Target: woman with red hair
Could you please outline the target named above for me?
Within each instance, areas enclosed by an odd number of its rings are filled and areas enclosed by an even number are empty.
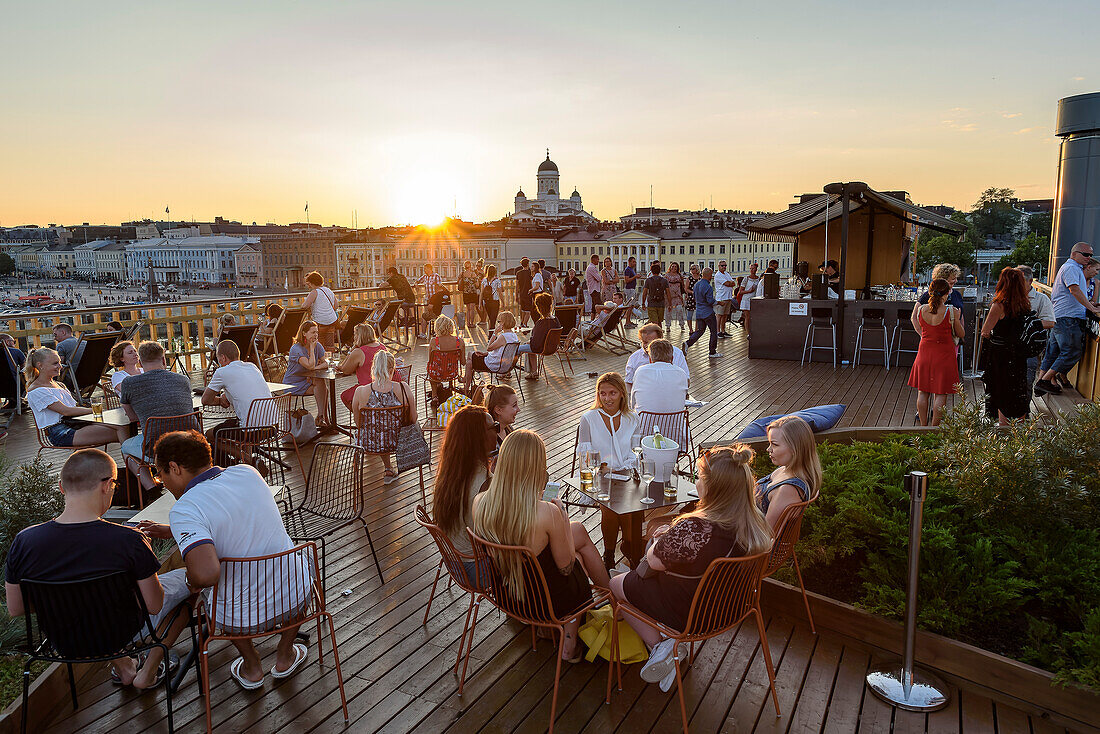
[[[1027,355],[1021,340],[1026,315],[1031,312],[1027,286],[1023,274],[1015,268],[1007,267],[1001,271],[994,297],[981,331],[987,414],[1003,425],[1008,425],[1009,421],[1026,417],[1029,412],[1031,395],[1027,382]]]

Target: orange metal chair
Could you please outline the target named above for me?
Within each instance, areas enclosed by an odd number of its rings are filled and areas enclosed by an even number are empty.
[[[425,404],[429,403],[430,395],[429,386],[431,382],[445,383],[453,390],[455,380],[459,379],[463,363],[461,357],[463,351],[456,349],[451,350],[436,350],[432,352],[428,360],[425,373],[416,375],[414,386],[414,398],[419,394],[419,385],[424,384]]]
[[[764,575],[765,578],[773,575],[776,571],[792,561],[798,580],[811,630],[816,635],[816,631],[797,557],[796,546],[799,540],[802,521],[806,507],[817,499],[819,492],[804,502],[791,504],[783,510],[776,527],[772,548]]]
[[[103,393],[104,399],[104,409],[109,410],[121,407],[120,399],[109,379],[105,379],[100,382],[100,387]]]
[[[244,462],[252,464],[256,454],[267,455],[271,458],[276,454],[293,450],[303,479],[306,475],[297,442],[292,440],[290,416],[295,396],[287,394],[274,397],[254,399],[250,405],[245,423],[252,428],[237,426],[217,430],[215,443],[224,450],[231,450]],[[280,481],[272,482],[269,475],[269,484],[279,483],[286,484],[284,473]],[[274,469],[275,474],[283,473]]]
[[[397,406],[362,408],[362,423],[356,434],[355,442],[367,454],[380,456],[385,455],[393,455],[397,450],[401,422],[406,412],[406,406]],[[418,467],[422,503],[426,504],[426,490],[424,480],[424,464]]]
[[[564,377],[565,362],[562,358],[562,353],[559,348],[562,340],[563,329],[560,327],[551,329],[547,332],[541,352],[537,353],[537,372],[543,376],[544,380],[548,383],[548,378],[544,366],[544,361],[547,356],[557,355],[559,359],[559,363]],[[570,369],[572,373],[572,367],[570,362]]]
[[[536,647],[536,627],[557,630],[559,638],[550,716],[549,733],[553,733],[564,643],[564,625],[575,618],[582,618],[589,611],[611,599],[609,591],[595,587],[592,600],[565,616],[560,618],[555,614],[546,579],[534,554],[527,547],[496,544],[482,539],[468,529],[478,570],[478,587],[482,589],[475,599],[462,673],[457,692],[462,695],[481,599],[487,599],[498,609],[519,622],[531,626],[532,650]],[[524,580],[525,594],[523,600],[516,600],[507,589],[496,563],[495,559],[513,556],[520,563]],[[609,662],[606,701],[610,702],[613,667]],[[612,625],[612,650],[617,650],[617,625]],[[481,569],[485,569],[489,579],[483,579]],[[618,683],[621,689],[621,675]]]
[[[213,587],[209,604],[203,606],[205,628],[200,649],[201,675],[208,733],[213,731],[210,698],[209,644],[214,640],[249,640],[281,633],[315,620],[317,624],[318,665],[323,668],[323,651],[322,618],[327,621],[345,722],[349,717],[332,616],[326,609],[323,591],[320,587],[316,545],[305,543],[280,553],[250,558],[221,558],[222,578],[219,584]]]
[[[107,444],[94,444],[66,446],[56,446],[51,443],[44,429],[38,427],[33,411],[28,411],[32,416],[34,422],[39,445],[37,456],[40,456],[42,452],[48,449],[58,450],[73,451],[86,448],[98,448],[101,446],[106,450]]]
[[[463,561],[474,562],[474,556],[461,553],[455,548],[448,535],[437,525],[432,522],[423,506],[419,505],[414,510],[415,521],[426,529],[435,541],[441,557],[437,570],[422,624],[426,625],[442,571],[445,565],[449,575],[448,588],[454,583],[470,596],[464,629],[460,638],[457,658],[454,668],[456,674],[463,657],[463,653],[476,596],[479,592],[476,579],[468,579]]]
[[[679,646],[685,642],[692,646],[691,664],[694,660],[694,643],[718,636],[738,625],[751,615],[755,618],[766,665],[773,702],[778,716],[780,712],[774,679],[775,675],[765,630],[759,608],[759,592],[769,553],[765,553],[739,558],[720,558],[712,561],[699,583],[693,598],[684,630],[675,630],[649,616],[626,601],[618,601],[617,606],[619,610],[643,621],[675,641],[673,656],[684,733],[688,734],[688,720],[683,691]],[[616,661],[616,668],[620,667],[617,635],[613,640],[613,655]]]
[[[143,456],[139,458],[129,455],[124,456],[126,466],[134,475],[140,479],[140,472],[143,467],[153,474],[155,467],[147,461],[145,457],[153,457],[156,439],[168,432],[195,430],[202,432],[202,415],[200,410],[195,412],[176,416],[158,417],[149,417],[142,428],[143,439],[142,446]],[[138,491],[139,508],[143,508],[144,496],[144,491]]]
[[[325,538],[338,530],[359,521],[362,525],[380,577],[380,584],[385,582],[366,521],[363,515],[364,503],[362,495],[363,451],[358,445],[326,442],[315,446],[303,497],[297,505],[290,508],[283,515],[284,523],[293,541],[319,541],[321,549],[322,588],[325,586]]]

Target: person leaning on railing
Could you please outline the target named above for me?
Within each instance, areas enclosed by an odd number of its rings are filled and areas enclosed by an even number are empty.
[[[697,462],[698,477],[696,483],[699,500],[695,510],[681,515],[670,525],[658,529],[640,567],[610,580],[613,595],[675,630],[684,630],[695,592],[710,563],[716,559],[759,554],[771,548],[772,535],[764,515],[756,504],[751,466],[753,451],[742,443],[731,446],[704,450]],[[639,619],[625,612],[624,617],[650,650],[649,658],[641,670],[641,677],[649,683],[659,682],[663,691],[669,690],[675,678],[673,641]]]

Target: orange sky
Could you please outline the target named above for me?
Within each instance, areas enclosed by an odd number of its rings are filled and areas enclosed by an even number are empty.
[[[257,222],[302,220],[305,200],[313,222],[367,225],[429,221],[454,212],[472,221],[497,218],[510,211],[515,189],[535,190],[535,171],[547,145],[560,168],[563,191],[578,187],[587,210],[606,220],[648,203],[651,183],[657,206],[762,209],[784,209],[795,195],[834,180],[863,180],[878,189],[907,189],[916,202],[967,207],[989,186],[1011,186],[1022,198],[1052,196],[1059,144],[1051,132],[1058,98],[1100,89],[1100,56],[1091,34],[1100,24],[1100,3],[1008,3],[973,10],[939,2],[898,10],[870,4],[842,17],[812,2],[765,8],[750,3],[612,4],[282,3],[255,5],[197,2],[178,7],[102,2],[18,6],[0,55],[5,114],[0,115],[0,224],[107,222],[161,215],[170,204],[173,219],[226,217]]]

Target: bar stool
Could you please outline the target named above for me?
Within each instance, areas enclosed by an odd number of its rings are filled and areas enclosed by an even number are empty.
[[[804,366],[808,353],[810,361],[812,361],[812,353],[815,349],[828,350],[832,352],[834,370],[837,364],[836,328],[833,316],[833,309],[828,307],[816,307],[810,309],[811,315],[811,320],[808,326],[805,339],[801,365]],[[831,340],[829,345],[815,345],[817,331],[824,331],[829,335]]]
[[[911,321],[912,309],[897,309],[897,321],[891,333],[890,342],[892,346],[893,353],[892,360],[895,365],[897,365],[901,353],[906,353],[917,354],[917,349],[902,349],[902,343],[906,335],[914,335],[918,337],[919,344],[919,334],[913,327]]]
[[[886,312],[884,308],[870,308],[864,309],[857,333],[854,360],[854,365],[859,366],[861,354],[864,350],[871,352],[882,352],[885,366],[889,371],[890,361],[890,348],[889,339],[885,323]],[[878,332],[881,331],[883,342],[883,348],[876,348],[864,347],[863,340],[865,332]]]

